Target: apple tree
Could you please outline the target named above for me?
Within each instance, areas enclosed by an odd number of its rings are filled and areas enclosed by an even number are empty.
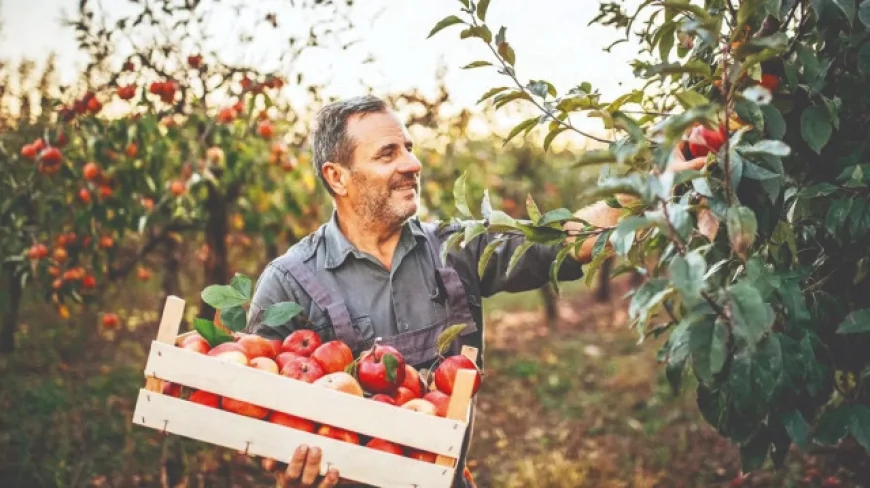
[[[819,448],[865,454],[870,451],[870,311],[870,197],[867,135],[870,130],[870,0],[646,0],[628,9],[620,2],[601,1],[595,23],[620,30],[619,42],[636,42],[641,48],[632,66],[643,87],[608,101],[587,81],[561,92],[548,80],[524,79],[506,27],[487,25],[487,11],[499,2],[460,0],[456,13],[438,22],[430,33],[453,32],[477,46],[486,57],[472,66],[496,70],[506,81],[482,96],[496,107],[523,104],[536,113],[515,127],[510,137],[541,129],[549,142],[569,131],[597,140],[601,147],[575,155],[576,167],[601,166],[600,181],[584,194],[603,199],[622,213],[616,225],[603,227],[584,222],[566,208],[540,209],[530,198],[525,219],[511,217],[485,198],[478,213],[468,208],[463,179],[456,181],[456,205],[462,216],[480,216],[452,245],[483,232],[522,233],[535,242],[560,243],[571,233],[577,240],[562,251],[552,270],[585,240],[596,239],[588,275],[611,255],[621,260],[614,274],[636,270],[646,278],[631,294],[628,314],[640,340],[658,336],[666,339],[658,355],[675,390],[691,375],[699,409],[710,426],[739,446],[744,472],[759,469],[769,457],[776,466],[782,465],[792,444],[807,450]],[[612,140],[584,133],[571,122],[577,116],[597,117],[616,137]],[[566,221],[579,224],[579,231],[563,231]]]

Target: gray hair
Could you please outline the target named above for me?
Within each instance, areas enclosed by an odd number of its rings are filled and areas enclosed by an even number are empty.
[[[356,143],[347,136],[347,120],[352,116],[358,114],[380,113],[388,111],[387,103],[373,95],[365,95],[342,100],[328,104],[318,111],[311,138],[313,155],[312,160],[317,175],[330,195],[334,196],[334,192],[326,181],[322,171],[323,165],[329,161],[345,167],[350,167]]]

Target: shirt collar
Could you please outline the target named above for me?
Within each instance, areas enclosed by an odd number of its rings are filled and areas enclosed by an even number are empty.
[[[332,215],[324,229],[324,239],[326,255],[324,264],[327,269],[334,269],[341,265],[351,255],[359,259],[367,259],[363,252],[359,251],[346,237],[339,228],[337,213],[334,209]],[[403,225],[402,234],[396,252],[401,257],[414,249],[426,237],[418,218],[414,217]]]

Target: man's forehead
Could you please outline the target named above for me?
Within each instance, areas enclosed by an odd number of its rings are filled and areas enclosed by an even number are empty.
[[[370,143],[389,138],[398,139],[403,139],[410,142],[410,134],[401,119],[392,111],[382,112],[362,114],[355,114],[348,119],[347,128],[348,135],[358,143]]]

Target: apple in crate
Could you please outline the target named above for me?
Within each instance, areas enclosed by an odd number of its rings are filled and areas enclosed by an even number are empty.
[[[468,358],[462,355],[455,355],[446,358],[439,365],[435,371],[434,378],[437,389],[449,395],[452,394],[457,372],[461,369],[477,370],[476,365]],[[476,394],[481,384],[481,377],[479,373],[475,376],[475,381],[473,386],[472,395]]]
[[[435,406],[430,402],[424,399],[420,398],[416,398],[409,401],[402,405],[401,408],[407,409],[426,414],[435,416],[437,411]]]
[[[434,390],[427,393],[423,398],[433,404],[436,408],[436,415],[442,417],[446,417],[450,401],[450,396],[438,390]]]
[[[281,370],[281,375],[303,381],[308,383],[312,383],[324,376],[324,372],[319,363],[308,357],[297,356],[287,362]]]
[[[250,334],[241,336],[236,343],[241,346],[249,359],[260,357],[274,358],[278,353],[271,342],[263,337],[253,334]]]
[[[384,394],[376,394],[371,397],[371,400],[377,401],[390,404],[391,405],[396,405],[396,403],[393,398],[388,395]]]
[[[409,401],[420,397],[409,389],[403,386],[399,386],[397,390],[393,397],[394,401],[396,405],[403,405]]]
[[[276,411],[273,411],[267,420],[271,423],[281,425],[306,432],[313,433],[316,431],[316,425],[309,420],[299,417]]]
[[[381,439],[377,438],[373,438],[367,444],[366,442],[366,447],[377,450],[397,455],[404,456],[404,449],[400,446],[391,442]]]
[[[432,452],[419,450],[412,448],[408,448],[407,453],[407,457],[414,459],[431,463],[435,463],[437,458],[436,454]]]
[[[294,353],[301,356],[309,357],[318,347],[322,345],[322,341],[319,335],[315,331],[304,329],[293,331],[285,338],[281,345],[281,351]]]
[[[189,401],[207,406],[214,408],[220,408],[220,403],[221,397],[213,393],[201,390],[197,390],[192,392],[188,398],[188,402]]]
[[[364,393],[360,385],[355,378],[346,372],[342,371],[328,374],[314,381],[314,384],[346,393],[358,396],[363,397]]]
[[[322,344],[315,349],[311,354],[311,358],[318,362],[327,374],[344,371],[354,360],[352,350],[343,342],[338,340],[334,340]]]
[[[293,352],[286,351],[278,354],[275,358],[275,360],[279,368],[279,371],[283,369],[287,362],[296,357],[301,357]]]
[[[249,359],[244,348],[236,342],[227,342],[218,345],[210,350],[207,355],[218,359],[225,362],[236,363],[247,366],[249,363]]]
[[[205,338],[198,334],[194,334],[183,339],[179,346],[180,348],[189,350],[203,354],[207,354],[211,348]]]
[[[363,389],[371,393],[393,393],[404,382],[406,372],[405,361],[401,353],[392,346],[376,344],[370,350],[363,352],[357,365],[357,376]]]
[[[221,398],[221,409],[234,413],[262,420],[268,417],[270,413],[269,409],[243,401],[225,397]]]
[[[360,444],[359,436],[354,432],[327,425],[323,425],[315,432],[319,435],[346,442],[356,444]]]
[[[278,365],[275,361],[269,358],[260,356],[261,357],[255,357],[250,360],[250,366],[258,369],[272,373],[277,374],[279,373]]]

